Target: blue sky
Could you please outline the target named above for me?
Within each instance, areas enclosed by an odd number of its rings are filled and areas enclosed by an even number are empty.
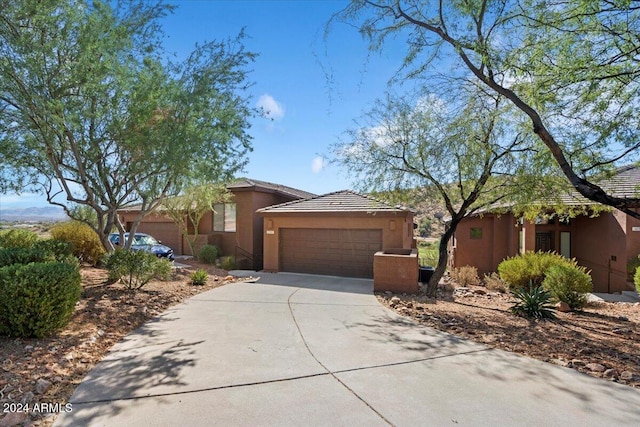
[[[335,23],[325,39],[325,26],[333,14],[343,8],[348,2],[327,0],[307,1],[212,1],[169,1],[179,7],[162,21],[166,36],[165,47],[182,59],[192,50],[196,42],[233,38],[244,28],[247,36],[246,49],[259,54],[248,78],[255,83],[250,90],[252,106],[262,105],[271,112],[271,120],[256,117],[250,130],[254,145],[244,176],[291,186],[319,194],[355,187],[344,170],[326,163],[331,154],[329,147],[343,137],[346,130],[355,126],[354,120],[361,116],[387,90],[387,82],[402,63],[403,49],[386,49],[383,54],[369,54],[367,44],[352,26]],[[19,197],[12,195],[0,195],[0,207],[44,206],[47,202],[41,197],[26,194]],[[331,83],[326,73],[332,74]]]

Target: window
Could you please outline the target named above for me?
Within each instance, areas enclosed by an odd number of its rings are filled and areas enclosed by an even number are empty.
[[[213,227],[214,231],[223,232],[236,232],[236,205],[231,203],[226,204],[214,204],[213,221]]]
[[[482,228],[480,227],[471,227],[470,230],[470,238],[473,239],[481,239],[482,237]]]

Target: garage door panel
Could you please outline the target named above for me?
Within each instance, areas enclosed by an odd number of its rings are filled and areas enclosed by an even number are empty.
[[[373,255],[382,248],[382,229],[280,229],[280,270],[286,271],[359,277],[373,277]]]
[[[173,249],[178,254],[181,246],[180,243],[181,235],[175,223],[171,222],[141,222],[137,228],[137,232],[149,234],[167,246]]]

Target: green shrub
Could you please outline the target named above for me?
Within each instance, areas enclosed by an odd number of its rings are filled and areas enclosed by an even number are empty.
[[[546,273],[551,267],[556,266],[578,267],[575,260],[566,258],[554,252],[534,252],[530,251],[523,254],[508,258],[501,262],[498,267],[498,271],[501,279],[506,282],[510,289],[517,288],[526,288],[530,283],[536,286],[540,286],[544,280]]]
[[[50,233],[54,239],[65,241],[71,244],[73,249],[73,254],[78,258],[80,262],[85,262],[95,266],[99,263],[105,252],[104,248],[96,232],[87,224],[76,221],[70,221],[57,224],[51,229]]]
[[[198,252],[197,257],[199,261],[210,264],[214,264],[218,258],[220,254],[219,247],[212,245],[203,245]]]
[[[69,244],[65,242],[52,240],[43,240],[36,242],[31,248],[22,248],[18,247],[10,248],[0,248],[0,267],[16,264],[28,264],[34,262],[64,262],[72,265],[79,266],[78,260],[72,255]]]
[[[552,295],[541,287],[530,284],[528,289],[523,287],[516,288],[511,292],[517,301],[510,309],[512,313],[522,317],[541,319],[556,319],[553,306],[549,305]]]
[[[0,231],[0,247],[9,248],[28,248],[34,245],[38,241],[38,237],[36,233],[32,231],[23,229],[11,229]]]
[[[78,267],[67,263],[50,262],[48,263],[32,263],[26,265],[16,264],[0,268],[0,334],[12,336],[42,338],[64,327],[68,322],[82,291],[81,278]]]
[[[150,252],[119,249],[114,252],[105,258],[105,265],[109,272],[109,279],[113,281],[120,280],[128,290],[138,290],[155,278],[162,280],[166,280],[170,278],[172,271],[172,266],[171,262],[163,258],[159,258]]]
[[[633,281],[637,270],[640,266],[640,255],[638,255],[638,256],[629,260],[627,264],[627,279],[631,281],[632,279]]]
[[[220,267],[225,270],[230,271],[228,270],[233,270],[236,268],[236,264],[235,259],[233,256],[226,256],[222,258],[221,257]]]
[[[194,285],[202,286],[206,284],[207,282],[208,277],[208,273],[204,270],[202,269],[198,269],[190,275],[191,284]]]
[[[637,292],[640,293],[640,268],[639,266],[636,270],[634,277],[634,282]]]
[[[495,291],[503,293],[506,292],[507,287],[504,281],[500,277],[497,273],[493,272],[489,274],[485,274],[483,279],[484,283],[488,290]]]
[[[572,310],[580,310],[587,304],[587,295],[593,288],[591,276],[586,271],[585,267],[580,267],[560,265],[556,265],[549,269],[542,284],[545,290],[549,291],[555,300],[567,303]]]
[[[455,268],[450,272],[450,276],[458,285],[463,286],[476,285],[480,284],[480,280],[478,274],[477,268],[472,266],[467,265],[461,267]]]

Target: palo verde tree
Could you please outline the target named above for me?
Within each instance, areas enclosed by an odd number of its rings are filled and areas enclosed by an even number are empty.
[[[444,73],[451,77],[447,84],[452,88],[464,81],[474,80],[503,97],[528,118],[529,128],[546,147],[562,173],[576,190],[586,198],[620,210],[639,219],[640,198],[624,199],[607,192],[595,183],[616,165],[637,161],[640,153],[640,68],[640,5],[637,1],[619,0],[582,1],[578,0],[354,0],[333,18],[357,25],[373,51],[383,51],[388,40],[407,39],[407,54],[398,77],[431,81]]]
[[[178,227],[188,244],[192,254],[197,255],[196,244],[198,239],[200,222],[206,213],[213,210],[215,204],[229,202],[231,195],[224,185],[208,184],[201,184],[190,186],[184,189],[181,195],[165,199],[161,207],[162,213],[171,218]]]
[[[51,204],[62,206],[69,216],[87,220],[86,210],[78,210],[76,206],[87,206],[95,212],[95,229],[107,249],[111,248],[107,235],[116,227],[123,234],[123,225],[118,221],[117,210],[136,205],[140,212],[130,231],[134,231],[142,218],[157,207],[165,197],[178,194],[183,186],[195,179],[216,182],[229,178],[246,164],[246,154],[251,148],[247,131],[252,113],[245,90],[248,86],[246,67],[256,56],[244,50],[241,35],[228,41],[201,43],[184,61],[171,62],[161,46],[159,20],[172,9],[160,3],[140,1],[58,0],[44,2],[35,0],[0,0],[0,156],[1,191],[40,191]]]
[[[365,189],[381,192],[420,188],[425,190],[424,197],[436,197],[441,200],[450,218],[448,227],[440,240],[438,265],[427,287],[427,295],[435,297],[438,282],[446,270],[448,257],[447,246],[458,225],[463,219],[500,202],[516,203],[526,187],[536,182],[529,179],[522,179],[530,162],[537,155],[532,138],[518,131],[518,123],[504,119],[506,101],[499,96],[492,96],[473,86],[447,99],[428,93],[415,102],[405,98],[387,97],[365,115],[366,122],[349,132],[348,140],[334,146],[335,161],[344,166],[353,174]]]

